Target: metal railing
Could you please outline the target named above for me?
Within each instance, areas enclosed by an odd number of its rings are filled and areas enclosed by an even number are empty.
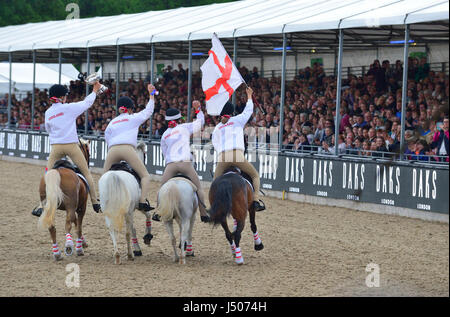
[[[120,81],[125,82],[131,79],[138,81],[148,79],[150,75],[149,71],[144,72],[126,72],[120,73]],[[343,77],[353,75],[358,77],[363,76],[368,72],[369,66],[363,65],[365,66],[352,66],[343,68]],[[448,75],[449,73],[449,62],[436,62],[432,63],[429,63],[431,71],[439,72],[443,72]],[[265,78],[281,77],[282,72],[280,68],[276,70],[265,70],[261,73],[259,71],[259,75]],[[291,81],[298,73],[298,69],[286,69],[286,78]],[[110,73],[103,73],[103,80],[116,80],[117,75],[114,71]],[[337,69],[328,67],[323,69],[327,76],[336,75]]]

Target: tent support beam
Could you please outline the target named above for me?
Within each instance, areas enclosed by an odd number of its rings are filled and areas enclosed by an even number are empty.
[[[87,47],[87,74],[89,77],[90,73],[90,49],[91,48]],[[86,136],[88,133],[88,110],[86,110],[85,113],[85,125],[84,132]],[[89,94],[89,85],[87,81],[86,82],[86,98]]]
[[[188,87],[187,106],[187,122],[190,122],[191,118],[192,97],[192,41],[189,41],[189,49],[188,68],[189,66],[188,73]]]
[[[408,69],[408,65],[409,43],[409,34],[410,28],[408,24],[405,24],[405,32],[404,34],[405,38],[404,43],[404,50],[403,61],[404,59],[403,68],[402,89],[401,112],[401,124],[400,147],[400,159],[403,160],[403,156],[405,143],[405,119],[406,105],[407,91]]]
[[[236,65],[237,59],[238,41],[237,37],[236,39],[235,37],[233,40],[233,64]],[[232,97],[232,102],[235,112],[236,106],[236,93],[234,90]]]
[[[62,65],[62,53],[61,49],[58,49],[58,61],[59,71],[58,84],[61,84]]]
[[[120,46],[118,45],[116,45],[116,80],[115,99],[116,114],[118,114],[118,104],[120,88]]]
[[[340,121],[340,109],[341,101],[342,79],[342,68],[343,46],[343,41],[344,37],[343,30],[339,28],[339,47],[338,51],[337,72],[337,81],[336,104],[336,116],[334,136],[335,145],[334,146],[334,153],[337,157],[339,153],[338,150],[339,131]]]
[[[154,82],[154,71],[155,53],[155,48],[153,42],[151,45],[151,51],[150,76],[150,82],[153,86]],[[153,128],[153,113],[150,118],[149,133],[149,139],[151,140],[153,136],[153,132],[152,134]]]
[[[8,128],[11,128],[11,116],[12,98],[12,54],[13,53],[9,52],[9,85],[8,104]]]
[[[286,44],[287,40],[286,33],[283,32],[283,41],[282,62],[282,69],[281,88],[281,92],[280,113],[280,120],[279,141],[278,139],[279,145],[279,149],[281,153],[282,151],[284,126],[284,114],[285,96],[285,92],[286,70]]]
[[[32,55],[33,61],[33,70],[32,89],[32,95],[31,114],[31,129],[34,130],[34,124],[35,106],[35,92],[36,74],[36,50],[33,50],[33,57]]]

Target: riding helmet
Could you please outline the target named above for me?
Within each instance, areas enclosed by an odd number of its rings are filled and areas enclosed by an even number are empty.
[[[180,118],[181,118],[181,114],[179,110],[174,108],[170,108],[166,110],[165,120],[168,121],[176,120]]]
[[[234,112],[234,108],[233,104],[227,101],[222,110],[220,114],[220,116],[222,116],[227,115],[232,116]]]
[[[50,98],[54,97],[58,98],[63,97],[67,95],[69,91],[68,90],[65,86],[57,84],[54,85],[49,88],[49,96]]]
[[[123,96],[118,99],[118,107],[124,107],[128,109],[134,109],[134,103],[132,99],[126,96]]]

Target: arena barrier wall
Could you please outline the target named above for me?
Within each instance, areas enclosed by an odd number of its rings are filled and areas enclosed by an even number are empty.
[[[375,159],[302,154],[290,155],[266,151],[250,151],[246,153],[247,158],[260,173],[262,191],[266,190],[297,195],[303,195],[332,200],[346,200],[355,203],[366,203],[380,205],[381,208],[405,208],[428,213],[449,214],[449,172],[448,165],[438,165],[434,166],[429,164],[392,161],[384,159]],[[48,135],[43,133],[2,129],[0,133],[0,155],[47,161],[50,150]],[[207,182],[211,182],[216,163],[216,155],[211,146],[192,146],[195,161],[195,166],[201,180]],[[158,143],[147,142],[146,166],[151,174],[162,175],[165,165],[161,149]],[[106,143],[103,138],[89,137],[91,141],[91,166],[102,168],[107,152]]]

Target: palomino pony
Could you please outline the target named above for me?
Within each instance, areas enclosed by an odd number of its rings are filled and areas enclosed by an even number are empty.
[[[236,263],[240,265],[244,263],[241,251],[239,245],[246,218],[247,212],[249,212],[251,228],[254,240],[254,247],[256,251],[262,250],[264,247],[258,233],[255,221],[255,209],[250,207],[253,201],[253,189],[250,183],[244,177],[240,175],[240,171],[236,167],[232,167],[226,170],[224,174],[216,178],[211,185],[209,193],[209,199],[211,207],[209,212],[212,224],[216,225],[221,224],[225,232],[226,237],[230,245],[232,253]],[[228,227],[227,218],[230,214],[234,219],[234,230],[232,234]]]
[[[136,237],[136,231],[134,227],[134,211],[139,203],[141,191],[139,184],[135,177],[130,173],[126,171],[116,170],[111,170],[103,174],[99,180],[99,190],[101,207],[105,216],[105,220],[106,224],[109,229],[114,248],[115,263],[120,265],[120,254],[118,250],[116,238],[122,230],[124,222],[126,222],[126,233],[127,251],[128,260],[134,260],[134,256],[142,256],[142,252]],[[149,245],[152,238],[151,231],[151,216],[149,212],[142,211],[146,218],[146,233],[144,237],[144,243]],[[141,142],[137,146],[136,150],[141,160],[145,161],[145,143]],[[132,236],[133,254],[131,251],[131,238]]]
[[[84,255],[83,247],[87,248],[87,244],[82,234],[82,223],[86,208],[88,192],[88,187],[73,170],[69,168],[60,167],[55,169],[50,169],[41,179],[39,188],[41,204],[43,207],[43,212],[39,219],[39,225],[44,228],[48,228],[53,242],[53,256],[56,261],[61,260],[62,256],[56,241],[55,214],[57,209],[66,210],[66,221],[65,226],[66,234],[65,253],[68,257],[73,254],[74,246],[71,233],[72,223],[74,223],[77,230],[76,253],[79,256]],[[79,145],[83,153],[89,166],[89,141],[79,139]]]
[[[197,189],[194,184],[184,177],[174,177],[165,183],[160,189],[158,193],[158,203],[157,212],[161,217],[171,240],[174,252],[174,262],[179,261],[180,264],[186,264],[185,256],[195,256],[192,247],[192,232],[195,219],[195,213],[198,207]],[[180,241],[181,257],[178,256],[176,241],[173,230],[173,222],[174,218],[177,222],[180,229]]]

